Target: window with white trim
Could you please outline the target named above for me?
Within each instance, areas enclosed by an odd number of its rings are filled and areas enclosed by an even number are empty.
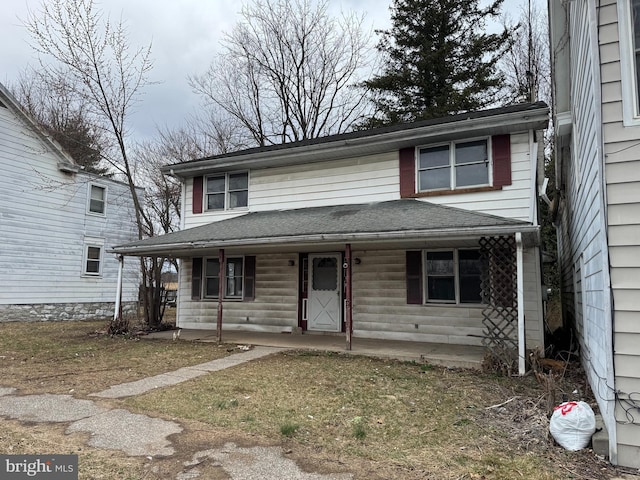
[[[102,276],[102,271],[103,245],[91,244],[85,244],[83,275],[90,276]]]
[[[225,273],[224,283],[224,299],[243,299],[244,271],[244,257],[229,257],[225,259],[224,271]],[[220,271],[220,264],[218,258],[206,258],[204,269],[204,298],[218,298],[219,293]]]
[[[237,172],[207,176],[205,180],[205,205],[207,210],[229,210],[248,207],[248,172]]]
[[[447,189],[452,190],[469,187],[486,186],[490,185],[490,161],[488,139],[481,139],[472,141],[452,142],[441,145],[419,148],[417,165],[418,171],[418,192]]]
[[[482,304],[481,282],[482,260],[479,249],[450,249],[448,250],[434,250],[426,251],[424,256],[425,262],[425,286],[427,302],[461,304]]]
[[[101,186],[93,184],[89,184],[89,191],[88,212],[94,214],[100,215],[104,215],[106,211],[106,187]]]
[[[625,126],[640,125],[640,0],[617,0],[618,32],[620,52],[620,59],[622,94],[623,120]]]

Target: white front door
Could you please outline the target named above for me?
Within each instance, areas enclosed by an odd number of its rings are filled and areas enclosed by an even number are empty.
[[[342,288],[341,269],[341,254],[337,253],[327,254],[309,254],[308,303],[308,330],[338,332],[342,331],[341,314],[341,294]]]

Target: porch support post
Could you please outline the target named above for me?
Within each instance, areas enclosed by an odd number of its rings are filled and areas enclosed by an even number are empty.
[[[224,253],[224,249],[219,249],[219,288],[218,295],[217,318],[217,342],[220,343],[222,342],[222,326],[223,304],[225,277],[224,260],[225,256]]]
[[[518,314],[518,368],[520,377],[526,373],[525,330],[524,300],[523,261],[523,251],[522,236],[521,232],[515,233],[516,249],[517,275],[517,292]]]
[[[116,255],[119,264],[118,267],[117,285],[116,290],[116,295],[114,313],[114,321],[118,321],[121,317],[121,313],[122,311],[121,307],[122,289],[123,275],[124,255]]]
[[[345,244],[345,300],[346,306],[345,310],[346,322],[346,350],[352,350],[352,259],[351,244]]]

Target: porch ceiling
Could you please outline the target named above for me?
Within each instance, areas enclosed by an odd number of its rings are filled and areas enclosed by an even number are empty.
[[[230,250],[237,249],[259,251],[285,251],[342,250],[345,243],[351,243],[354,248],[423,248],[438,245],[463,245],[475,242],[482,236],[511,235],[521,231],[527,244],[538,244],[538,227],[526,222],[434,204],[413,199],[404,199],[392,201],[273,211],[255,212],[193,228],[114,247],[113,252],[125,255],[185,257],[204,254],[222,248]]]

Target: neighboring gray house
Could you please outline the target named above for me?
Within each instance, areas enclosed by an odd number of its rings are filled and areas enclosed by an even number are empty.
[[[185,328],[250,331],[342,335],[347,339],[373,338],[482,346],[487,321],[499,322],[508,313],[513,322],[511,330],[524,367],[524,349],[543,345],[544,337],[537,201],[538,169],[542,160],[535,135],[548,124],[548,106],[539,103],[521,105],[248,150],[166,166],[164,172],[182,180],[182,231],[116,247],[115,251],[126,255],[174,257],[180,259],[177,326]],[[503,291],[498,289],[500,274],[508,274]]]
[[[114,314],[118,265],[115,255],[106,252],[112,245],[137,239],[137,232],[131,195],[127,185],[99,176],[83,172],[75,163],[23,110],[6,88],[0,84],[0,258],[0,321],[25,320],[70,320],[108,318]],[[125,310],[135,308],[139,286],[139,267],[130,261],[123,273],[123,300]]]
[[[640,325],[640,106],[639,102],[640,56],[640,0],[589,0],[575,1],[551,0],[549,4],[554,92],[554,122],[556,134],[556,174],[559,191],[556,214],[564,320],[574,327],[580,347],[580,355],[608,432],[610,461],[616,464],[640,469]]]

